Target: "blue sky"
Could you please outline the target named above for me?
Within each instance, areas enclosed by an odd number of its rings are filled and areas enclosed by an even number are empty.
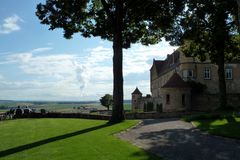
[[[82,38],[80,34],[75,34],[72,39],[68,40],[63,38],[63,32],[61,29],[49,31],[47,26],[41,24],[35,15],[36,5],[45,0],[26,0],[22,1],[14,0],[1,0],[0,3],[0,100],[55,100],[72,101],[97,100],[106,93],[112,93],[112,81],[113,77],[112,72],[112,46],[111,42],[101,40],[100,38],[90,38],[88,39]],[[177,47],[170,47],[165,41],[161,43],[147,47],[140,44],[135,44],[129,49],[124,51],[123,71],[124,75],[124,99],[131,99],[131,93],[137,85],[144,94],[150,94],[150,83],[149,70],[152,64],[153,58],[158,59],[164,59],[166,55],[171,53]]]

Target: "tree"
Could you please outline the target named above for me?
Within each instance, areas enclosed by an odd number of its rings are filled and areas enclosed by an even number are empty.
[[[114,122],[119,122],[124,119],[123,106],[123,84],[122,61],[123,57],[122,50],[124,48],[129,48],[132,43],[140,42],[144,44],[153,44],[159,42],[167,28],[170,27],[173,22],[173,18],[178,14],[175,14],[182,10],[184,5],[181,1],[167,0],[105,0],[47,0],[45,4],[38,4],[36,13],[42,24],[46,24],[50,26],[49,29],[53,30],[57,28],[63,28],[65,38],[71,38],[73,34],[80,32],[85,37],[98,36],[113,42],[113,98],[113,107],[111,121]],[[152,23],[153,17],[158,17],[157,23]]]
[[[113,99],[112,95],[108,94],[106,94],[102,97],[101,97],[100,101],[101,105],[105,106],[105,108],[106,106],[109,111],[109,108],[112,104],[113,103]]]
[[[238,28],[240,32],[240,0],[236,0],[238,5],[238,17],[237,15],[238,19]]]
[[[210,60],[218,66],[219,88],[220,107],[225,108],[227,103],[226,89],[225,74],[224,65],[228,56],[228,60],[230,60],[235,56],[240,53],[239,46],[239,39],[238,22],[238,8],[237,1],[233,0],[185,0],[186,7],[182,15],[177,18],[171,32],[166,37],[166,39],[172,41],[172,45],[173,44],[183,45],[182,50],[188,55],[198,57],[202,60],[205,60],[209,56]]]

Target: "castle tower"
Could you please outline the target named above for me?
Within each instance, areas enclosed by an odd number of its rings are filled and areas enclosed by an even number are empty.
[[[135,112],[139,109],[139,105],[142,98],[142,94],[136,86],[136,90],[135,88],[134,92],[132,92],[132,111]]]

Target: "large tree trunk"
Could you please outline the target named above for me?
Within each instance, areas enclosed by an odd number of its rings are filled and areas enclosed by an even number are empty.
[[[218,6],[218,10],[216,14],[215,23],[216,28],[215,29],[215,48],[217,52],[216,58],[216,62],[218,66],[219,87],[219,99],[220,105],[219,107],[223,109],[224,108],[226,107],[227,103],[226,87],[225,74],[225,69],[224,65],[225,59],[224,61],[225,55],[224,53],[225,49],[225,42],[228,37],[228,33],[226,31],[226,22],[227,16],[225,12],[224,11],[224,6],[220,5]]]
[[[123,121],[124,120],[123,105],[123,71],[122,63],[123,59],[122,40],[122,36],[123,12],[122,14],[123,6],[122,0],[118,0],[114,3],[116,3],[116,9],[114,19],[114,31],[113,48],[114,52],[113,59],[113,76],[114,80],[113,99],[113,103],[112,116],[110,121],[114,123]]]
[[[224,51],[223,53],[219,52],[218,53],[219,56],[217,61],[218,69],[219,85],[219,96],[220,108],[225,108],[227,104],[226,86],[225,75],[224,60]]]

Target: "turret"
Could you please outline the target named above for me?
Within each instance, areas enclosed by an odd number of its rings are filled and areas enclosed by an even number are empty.
[[[139,105],[142,98],[142,94],[136,86],[136,90],[135,88],[134,92],[132,92],[132,111],[135,112],[136,112],[137,109],[139,109]]]

